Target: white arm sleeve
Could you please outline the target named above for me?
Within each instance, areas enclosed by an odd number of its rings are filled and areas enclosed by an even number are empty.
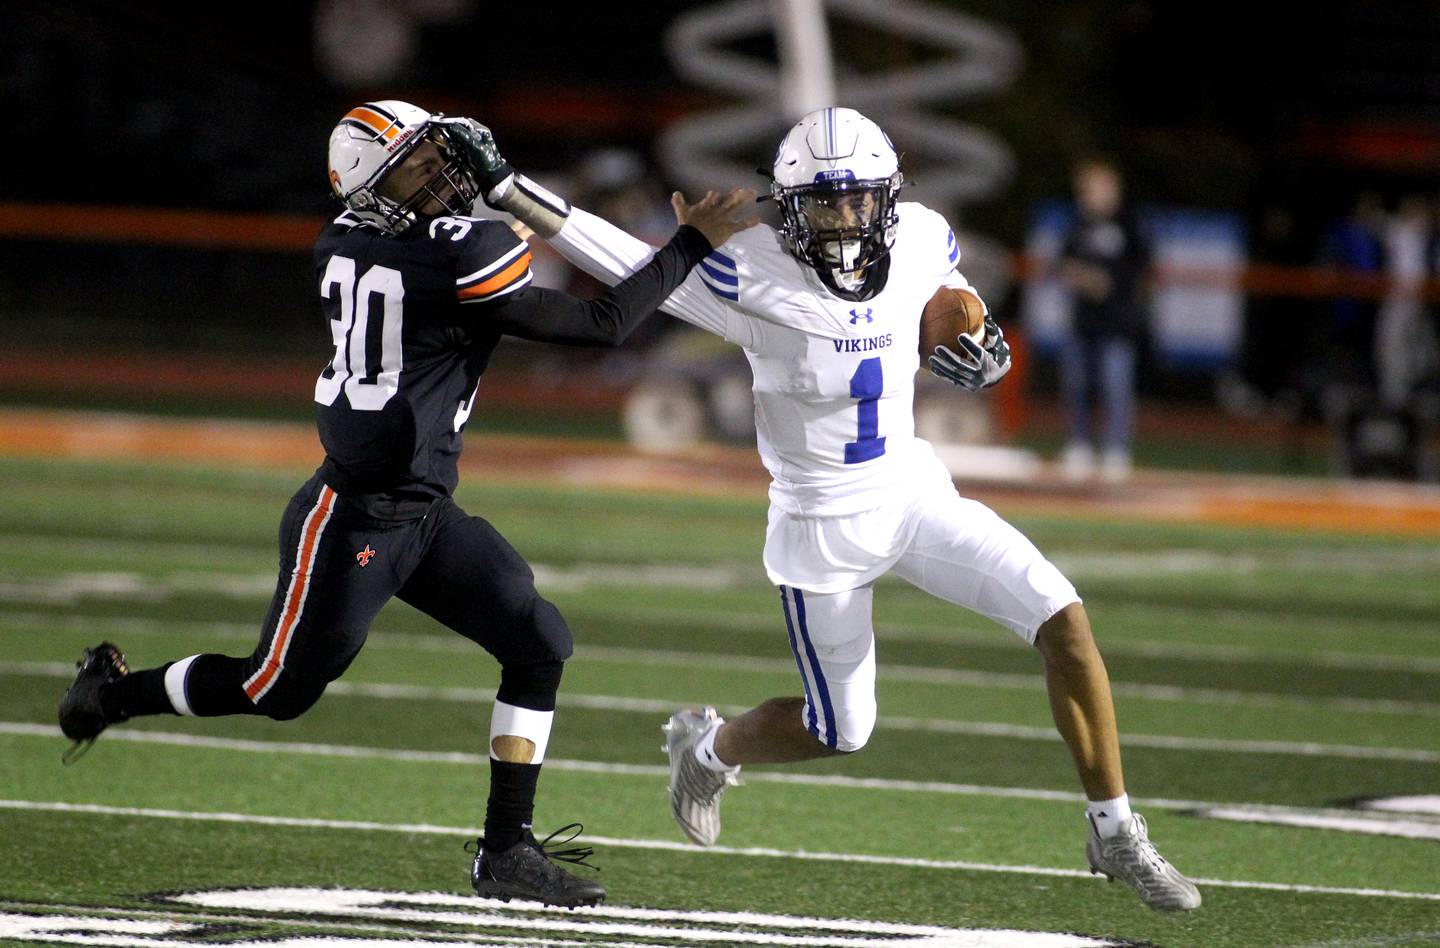
[[[607,285],[614,285],[644,266],[655,252],[655,248],[599,217],[573,206],[564,225],[548,242],[571,263]],[[746,342],[726,330],[733,322],[730,307],[706,288],[697,273],[693,272],[661,305],[661,310],[705,330],[735,342]]]

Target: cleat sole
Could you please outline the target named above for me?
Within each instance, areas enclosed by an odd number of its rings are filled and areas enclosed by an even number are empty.
[[[529,892],[520,892],[507,888],[485,888],[475,887],[476,898],[497,900],[507,904],[515,898],[527,901],[539,902],[546,906],[573,909],[579,907],[592,907],[604,901],[605,895],[563,901],[548,899]]]

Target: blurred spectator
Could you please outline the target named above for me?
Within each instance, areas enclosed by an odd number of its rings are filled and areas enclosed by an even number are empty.
[[[1424,296],[1425,281],[1435,275],[1437,244],[1432,203],[1424,196],[1412,193],[1401,200],[1395,214],[1386,222],[1383,237],[1386,272],[1392,279],[1391,289],[1379,310],[1375,333],[1375,367],[1381,404],[1387,409],[1399,409],[1406,406],[1416,388],[1435,374],[1440,357],[1435,330]]]
[[[1256,295],[1248,300],[1243,349],[1241,356],[1241,374],[1253,400],[1287,402],[1292,412],[1298,411],[1301,367],[1316,354],[1307,350],[1315,309],[1314,302],[1285,295]],[[1253,264],[1304,267],[1312,263],[1313,239],[1301,239],[1292,211],[1280,205],[1265,207],[1257,220],[1249,250],[1249,259]]]
[[[1323,362],[1314,367],[1325,385],[1351,386],[1370,389],[1374,383],[1373,353],[1378,302],[1356,297],[1337,297],[1331,305],[1329,321],[1322,326],[1321,351],[1325,353]],[[1320,265],[1355,275],[1378,275],[1383,271],[1385,257],[1382,235],[1386,227],[1384,206],[1379,195],[1367,189],[1359,195],[1351,211],[1333,224],[1323,241],[1319,261]]]
[[[1440,472],[1433,446],[1440,411],[1432,390],[1440,365],[1440,348],[1425,295],[1427,279],[1435,273],[1436,240],[1431,200],[1420,194],[1403,196],[1394,214],[1386,217],[1375,194],[1362,193],[1352,214],[1332,228],[1321,259],[1341,269],[1385,276],[1386,293],[1380,301],[1340,298],[1332,307],[1328,357],[1316,370],[1324,380],[1323,406],[1332,431],[1332,470],[1339,476],[1435,480]]]
[[[668,193],[659,176],[639,152],[627,148],[607,147],[592,151],[579,162],[570,192],[574,204],[610,221],[623,230],[655,246],[665,243],[674,229]],[[634,349],[645,349],[680,324],[666,317],[647,320],[631,335],[628,345]],[[604,286],[579,270],[574,270],[567,290],[575,295],[589,298],[604,290]],[[627,353],[611,352],[608,357],[615,362],[629,361]]]
[[[638,152],[621,148],[603,148],[592,152],[582,160],[578,169],[580,191],[575,202],[633,235],[652,244],[663,244],[674,230],[672,213],[664,187]]]
[[[1061,390],[1069,416],[1069,440],[1062,456],[1062,471],[1069,480],[1087,479],[1095,471],[1095,447],[1091,429],[1091,400],[1098,390],[1105,420],[1100,463],[1101,477],[1117,482],[1129,478],[1135,407],[1135,370],[1137,355],[1146,335],[1145,279],[1150,263],[1150,249],[1125,198],[1123,178],[1115,162],[1102,158],[1088,158],[1076,164],[1072,177],[1077,203],[1077,218],[1063,245],[1057,271],[1074,295],[1071,336],[1060,353]]]

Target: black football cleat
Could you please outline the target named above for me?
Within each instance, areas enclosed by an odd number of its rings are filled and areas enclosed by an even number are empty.
[[[578,877],[556,865],[554,859],[594,868],[586,859],[594,853],[591,847],[546,848],[555,837],[571,829],[576,831],[560,842],[562,846],[574,839],[583,827],[577,823],[572,823],[551,834],[542,842],[537,842],[528,828],[521,841],[503,852],[486,851],[483,839],[471,844],[477,848],[472,870],[472,883],[477,896],[509,901],[513,898],[570,908],[596,905],[606,897],[606,890],[598,883]]]
[[[124,721],[127,717],[106,714],[101,698],[101,690],[104,685],[117,681],[130,673],[123,655],[117,647],[107,641],[86,650],[77,664],[76,677],[61,699],[58,710],[59,724],[64,735],[75,742],[62,758],[65,763],[70,763],[79,758],[107,726]]]

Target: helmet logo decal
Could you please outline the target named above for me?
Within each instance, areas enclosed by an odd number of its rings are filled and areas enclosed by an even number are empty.
[[[410,139],[414,134],[416,130],[412,128],[403,130],[397,137],[394,133],[393,127],[387,133],[387,139],[390,143],[386,145],[386,152],[392,152]]]
[[[855,175],[850,169],[836,169],[832,170],[818,171],[814,178],[815,182],[842,180],[855,180]]]
[[[357,107],[345,115],[341,121],[369,131],[378,139],[382,138],[388,142],[394,140],[401,126],[397,119],[387,116],[368,105]]]
[[[337,195],[341,193],[342,189],[339,175],[333,168],[329,170],[329,178],[333,189]]]

